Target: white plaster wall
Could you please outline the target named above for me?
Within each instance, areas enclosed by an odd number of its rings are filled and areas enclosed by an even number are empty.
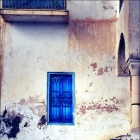
[[[4,70],[2,84],[2,104],[1,108],[3,113],[5,106],[7,110],[6,118],[18,115],[22,118],[22,120],[19,126],[20,132],[15,136],[19,140],[27,139],[29,140],[36,139],[48,140],[46,139],[55,140],[59,139],[88,140],[94,139],[99,140],[106,140],[120,134],[129,132],[130,126],[130,99],[129,82],[129,78],[116,77],[115,54],[117,21],[94,23],[96,22],[78,21],[72,21],[67,24],[51,24],[17,23],[6,23],[5,31],[4,58],[3,60],[4,64],[3,68]],[[47,71],[58,72],[75,72],[75,101],[76,105],[75,114],[75,126],[56,126],[42,125],[41,129],[39,129],[38,124],[41,117],[46,114]],[[8,139],[7,135],[3,135],[2,140]],[[8,134],[7,127],[3,123],[4,129]],[[27,127],[24,126],[27,121],[28,123]]]
[[[99,1],[93,0],[85,1],[87,0],[78,1],[74,1],[68,0],[67,3],[67,8],[69,11],[70,15],[70,19],[75,20],[94,20],[115,19],[118,17],[119,11],[119,2],[118,0],[116,1],[103,1],[105,0]]]
[[[18,125],[20,131],[16,135],[16,140],[39,140],[65,140],[108,140],[113,137],[123,134],[129,133],[131,119],[130,110],[131,106],[130,101],[130,81],[129,77],[116,77],[116,59],[117,37],[118,22],[113,20],[117,17],[116,13],[118,1],[68,1],[68,8],[70,12],[70,20],[68,24],[60,23],[6,23],[3,27],[3,64],[2,87],[2,95],[1,114],[4,112],[5,106],[7,111],[3,117],[1,116],[1,120],[8,119],[11,121],[18,116],[21,120]],[[58,126],[45,124],[40,120],[46,113],[47,71],[56,72],[75,72],[75,126]],[[3,121],[0,130],[2,132],[0,136],[2,140],[8,140],[8,136],[13,140],[14,138],[9,136],[12,132],[12,127],[7,127],[5,121]]]
[[[42,95],[44,99],[46,92],[46,71],[64,71],[68,68],[64,65],[66,65],[66,61],[64,61],[63,65],[61,66],[62,59],[63,60],[68,60],[67,55],[64,55],[67,51],[68,34],[67,29],[67,25],[63,25],[37,24],[13,24],[7,23],[7,30],[5,42],[5,59],[4,68],[6,68],[4,74],[7,78],[3,81],[10,83],[8,84],[9,90],[8,88],[4,88],[4,92],[11,93],[13,94],[18,93],[17,96],[21,97],[21,94],[25,99],[28,95],[28,92],[32,93],[34,96],[38,94]],[[12,82],[8,82],[10,78],[14,80]],[[8,102],[12,101],[11,97],[10,97]],[[9,74],[10,70],[14,74]],[[18,86],[13,87],[13,84],[15,84]],[[13,97],[15,101],[15,97],[13,96]],[[7,99],[9,97],[6,97],[6,101]],[[55,66],[55,70],[54,70],[54,66]],[[4,84],[6,87],[8,86]],[[41,90],[40,86],[42,86]],[[16,64],[15,62],[16,59]],[[38,92],[39,89],[39,94]]]

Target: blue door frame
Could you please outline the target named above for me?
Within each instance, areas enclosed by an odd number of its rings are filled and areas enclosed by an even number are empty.
[[[75,78],[75,74],[72,72],[48,72],[47,75],[47,120],[48,124],[68,125],[74,125],[74,116],[75,96],[74,91],[75,93],[75,81],[74,83]]]

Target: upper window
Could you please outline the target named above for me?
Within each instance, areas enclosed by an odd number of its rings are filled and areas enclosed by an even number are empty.
[[[65,8],[65,4],[66,6],[65,0],[3,0],[3,8],[9,8],[24,9],[48,9],[52,10],[50,9],[57,10],[64,10]]]
[[[56,73],[50,72],[47,73],[48,85],[47,83],[48,88],[47,105],[47,114],[48,124],[66,124],[73,125],[74,123],[74,87],[74,73],[70,72],[58,72]]]

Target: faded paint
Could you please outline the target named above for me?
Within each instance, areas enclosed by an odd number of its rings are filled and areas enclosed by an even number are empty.
[[[75,20],[91,20],[89,21],[94,20],[92,21],[97,20],[113,20],[117,18],[119,13],[118,4],[119,6],[119,1],[67,1],[67,8],[69,11],[70,17],[69,15],[70,19]]]
[[[97,67],[97,63],[94,63],[89,65],[93,67],[93,71],[95,71]]]
[[[134,60],[140,58],[140,47],[139,49],[140,41],[140,28],[139,30],[140,24],[140,12],[139,14],[140,8],[140,1],[135,0],[133,1],[123,1],[123,4],[121,9],[119,18],[118,23],[118,37],[123,33],[124,37],[125,47],[125,63],[128,59],[132,59]],[[129,136],[129,139],[139,139],[140,137],[140,129],[138,130],[137,128],[140,122],[139,119],[135,119],[138,118],[139,118],[139,107],[134,105],[132,105],[131,110],[131,136]],[[133,80],[132,81],[133,77],[130,77],[130,83],[129,88],[132,93],[130,94],[130,98],[132,98],[132,97],[138,100],[138,97],[135,97],[136,93],[139,93],[135,91],[134,94],[135,95],[132,95],[134,90],[138,90],[139,88],[140,87],[135,87],[139,82],[139,78],[137,78],[138,80]],[[125,76],[129,76],[131,72],[131,76],[133,75],[132,72],[132,68],[130,68],[131,64],[132,65],[131,62],[129,66],[129,70],[127,67],[126,71],[127,75]],[[117,56],[118,58],[116,59],[122,59],[123,56],[119,56],[119,50]],[[137,67],[136,71],[139,72],[139,67]],[[118,44],[119,44],[120,38],[118,38]],[[123,68],[124,66],[126,64],[123,64]],[[134,100],[132,99],[131,99],[132,101]],[[138,103],[138,101],[135,102]],[[117,50],[119,49],[118,47]],[[126,75],[121,75],[124,76]],[[136,82],[137,84],[134,83]],[[138,74],[134,74],[136,75]],[[133,76],[135,77],[137,76]],[[119,69],[118,70],[119,72]],[[124,138],[125,140],[125,137]]]
[[[68,8],[74,10],[70,12],[70,20],[68,24],[59,23],[6,23],[3,27],[3,44],[4,48],[3,55],[2,95],[1,115],[2,113],[1,120],[9,119],[10,121],[17,116],[21,116],[22,120],[18,121],[16,133],[11,138],[15,137],[19,140],[29,140],[33,139],[36,140],[40,139],[61,140],[67,139],[68,140],[108,140],[108,139],[118,135],[129,133],[131,117],[130,112],[131,107],[130,100],[130,89],[128,88],[130,84],[129,77],[116,77],[116,70],[117,70],[115,57],[117,45],[117,39],[118,21],[111,19],[116,16],[115,11],[117,2],[101,1],[103,2],[91,1],[80,2],[76,1],[68,1]],[[47,125],[46,120],[47,115],[46,110],[47,102],[46,104],[47,79],[46,74],[48,71],[57,72],[75,72],[75,105],[75,126],[65,126]],[[8,137],[11,133],[13,126],[7,127],[5,122],[2,120],[2,130],[0,134],[2,140],[8,140]],[[83,14],[76,8],[83,8]],[[91,8],[97,12],[90,12]],[[89,5],[95,6],[95,9],[90,6]],[[99,8],[103,8],[100,13]],[[6,106],[5,114],[4,111]]]
[[[97,75],[103,75],[103,68],[99,68],[101,69],[98,69],[98,71]]]
[[[23,138],[30,139],[27,137],[33,133],[28,129],[29,133],[26,137],[25,129],[32,126],[37,134],[41,129],[45,127],[44,131],[40,135],[41,138],[45,138],[44,135],[48,135],[50,139],[74,139],[89,140],[93,139],[100,140],[104,138],[99,136],[101,132],[99,132],[98,123],[100,123],[103,135],[106,140],[114,136],[107,131],[111,128],[114,135],[120,135],[123,130],[125,133],[129,132],[130,108],[130,98],[128,86],[129,84],[129,78],[122,80],[122,78],[117,79],[115,72],[116,69],[115,64],[115,59],[111,59],[115,56],[116,40],[116,30],[117,22],[115,21],[98,22],[84,21],[70,21],[69,25],[61,24],[56,24],[52,25],[48,24],[8,23],[6,25],[4,60],[4,68],[2,92],[2,110],[14,103],[19,106],[23,106],[23,114],[29,115],[34,114],[38,118],[37,122],[33,121],[31,124],[25,117],[23,125],[18,129],[22,129],[16,136],[18,140]],[[46,84],[47,80],[46,75],[47,71],[71,71],[75,72],[75,81],[77,94],[76,95],[76,104],[77,108],[75,114],[75,126],[65,126],[68,130],[63,132],[62,136],[60,132],[61,126],[52,126],[44,125],[45,120],[42,122],[41,116],[46,115],[46,91],[47,89]],[[110,114],[114,115],[110,118],[109,124],[99,122],[105,118],[109,118]],[[29,112],[26,114],[24,108],[28,108]],[[121,119],[124,125],[120,124],[119,119]],[[89,119],[91,119],[89,126],[87,125]],[[102,69],[101,73],[98,74],[98,70]],[[113,117],[117,115],[115,122]],[[116,100],[117,101],[113,101],[113,97],[115,97]],[[121,130],[116,132],[116,129],[120,129]],[[92,120],[89,116],[93,116]],[[4,135],[4,140],[7,138]],[[99,115],[105,116],[103,118]],[[96,118],[102,119],[100,121]],[[51,131],[56,133],[52,134]],[[39,40],[36,42],[33,40]],[[79,114],[81,117],[79,120]],[[81,136],[81,131],[83,135]],[[13,113],[11,113],[10,117]]]
[[[136,1],[138,0],[134,1],[124,1],[120,12],[118,28],[118,43],[119,41],[119,37],[122,32],[124,34],[125,44],[125,50],[126,60],[130,57],[140,57],[140,51],[139,47],[140,41],[139,43],[140,37],[140,28],[139,30],[140,24],[140,13],[139,11],[140,1]]]

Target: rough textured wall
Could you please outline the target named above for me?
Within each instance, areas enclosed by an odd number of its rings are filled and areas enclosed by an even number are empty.
[[[75,20],[79,19],[80,20],[112,20],[117,18],[119,13],[119,8],[118,10],[119,5],[119,1],[99,1],[101,0],[95,1],[93,0],[89,1],[83,0],[81,1],[67,1],[67,8],[69,11],[70,15],[70,19]]]
[[[116,39],[117,21],[111,21],[95,22],[74,20],[69,22],[69,24],[53,24],[11,23],[6,23],[4,30],[5,35],[4,48],[4,59],[2,87],[1,126],[0,132],[2,140],[12,139],[16,137],[19,140],[27,139],[30,140],[48,140],[46,139],[55,140],[59,139],[76,140],[89,140],[93,139],[98,140],[107,140],[115,136],[128,133],[130,128],[130,101],[129,82],[129,78],[116,77]],[[75,114],[75,126],[58,126],[45,124],[46,122],[46,109],[47,73],[48,71],[57,72],[75,72],[75,101],[76,105]]]
[[[1,115],[0,117],[1,121],[0,136],[2,140],[14,139],[21,140],[39,140],[92,140],[107,140],[118,135],[129,133],[130,127],[130,101],[129,78],[116,77],[116,59],[117,37],[118,22],[113,20],[118,16],[117,1],[68,1],[68,9],[70,12],[70,20],[68,24],[55,23],[51,24],[43,23],[3,23],[3,47],[4,45],[3,57],[2,94]],[[47,71],[56,72],[75,72],[75,115],[75,126],[63,126],[47,125],[46,120]]]

